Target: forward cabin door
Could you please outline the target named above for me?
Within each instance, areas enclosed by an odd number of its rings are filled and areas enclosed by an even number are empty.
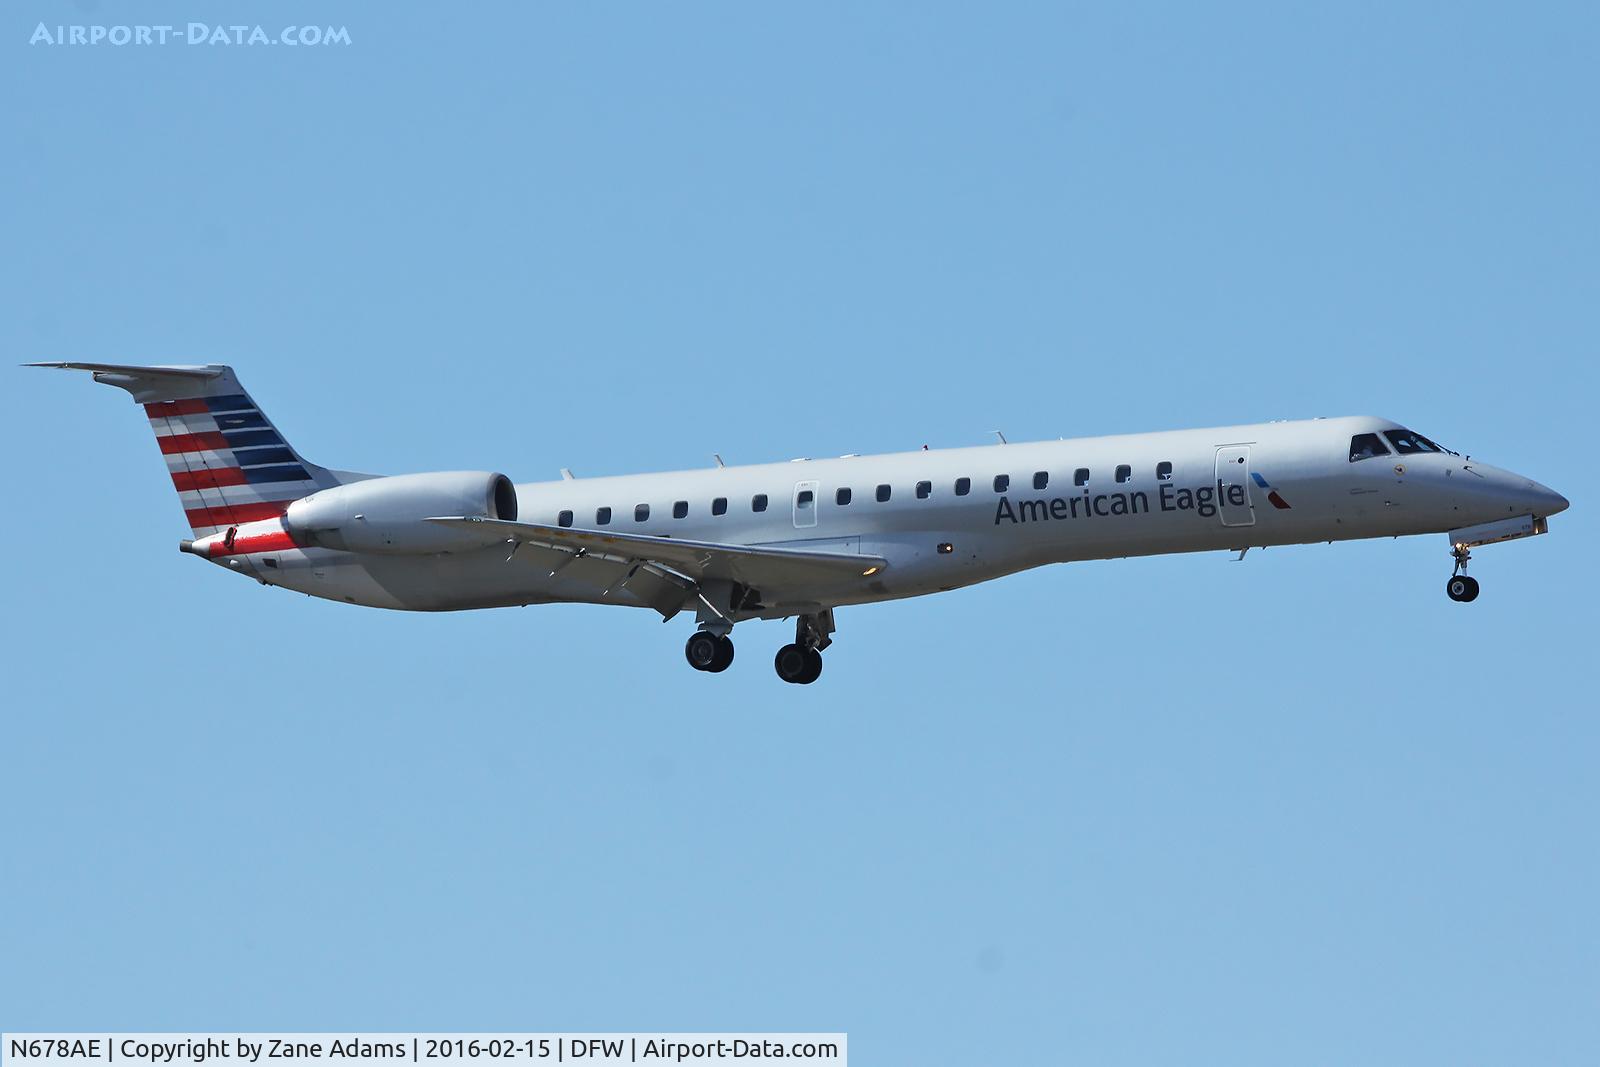
[[[800,481],[795,484],[793,500],[793,524],[798,529],[809,528],[817,526],[817,495],[819,488],[819,481]]]
[[[1251,479],[1249,457],[1250,450],[1248,445],[1231,445],[1218,448],[1216,459],[1216,478],[1218,489],[1218,512],[1223,526],[1240,527],[1255,525],[1255,518],[1250,489]]]

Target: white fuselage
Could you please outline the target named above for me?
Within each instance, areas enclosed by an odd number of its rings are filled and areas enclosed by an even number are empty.
[[[1517,515],[1547,515],[1566,507],[1565,499],[1533,481],[1450,453],[1392,454],[1350,461],[1352,436],[1396,428],[1397,423],[1368,416],[1152,433],[519,484],[516,488],[522,522],[731,544],[787,547],[882,557],[888,565],[873,578],[766,602],[755,615],[769,617],[948,590],[1049,563],[1442,532]],[[267,582],[331,599],[387,608],[441,610],[556,602],[640,604],[621,581],[624,565],[527,546],[515,552],[496,547],[424,556],[375,556],[313,548],[217,561]]]

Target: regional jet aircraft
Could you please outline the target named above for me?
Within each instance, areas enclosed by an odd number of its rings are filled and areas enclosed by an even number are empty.
[[[805,685],[818,679],[840,607],[947,591],[1050,563],[1357,539],[1446,533],[1455,563],[1446,591],[1454,602],[1474,601],[1480,586],[1464,573],[1472,547],[1546,533],[1548,517],[1568,507],[1565,497],[1528,478],[1464,457],[1389,419],[1363,416],[765,464],[661,473],[520,483],[496,472],[441,472],[378,476],[322,468],[302,458],[224,366],[130,366],[72,362],[34,365],[84,370],[141,403],[193,532],[179,548],[265,584],[367,607],[430,611],[566,602],[646,607],[669,619],[689,610],[699,623],[684,649],[692,668],[721,673],[734,659],[731,630],[745,620],[794,618],[795,636],[774,658],[782,680]]]

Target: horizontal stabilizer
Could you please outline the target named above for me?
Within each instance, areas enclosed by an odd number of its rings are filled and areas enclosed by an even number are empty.
[[[87,371],[92,373],[95,381],[125,389],[138,403],[154,403],[198,397],[213,391],[218,379],[232,375],[228,367],[219,365],[193,366],[145,366],[82,362],[42,362],[27,364],[23,366]]]
[[[22,365],[28,367],[83,370],[98,372],[172,376],[207,379],[219,376],[226,369],[220,365],[125,365],[87,362],[60,361],[31,363]]]

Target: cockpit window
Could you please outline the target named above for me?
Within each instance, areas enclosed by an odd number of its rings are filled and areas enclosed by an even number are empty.
[[[1393,446],[1396,452],[1401,455],[1407,455],[1419,453],[1438,453],[1448,451],[1425,437],[1407,429],[1385,430],[1384,435]]]
[[[1351,439],[1349,461],[1354,462],[1378,456],[1390,454],[1390,450],[1376,433],[1357,434]]]

